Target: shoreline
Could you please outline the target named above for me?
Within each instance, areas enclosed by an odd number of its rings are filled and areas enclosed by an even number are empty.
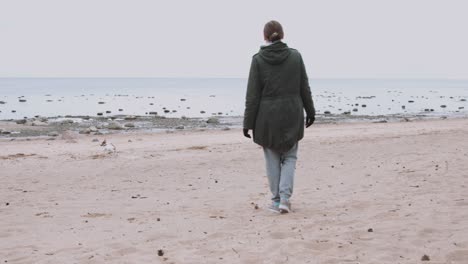
[[[5,138],[38,137],[47,137],[54,138],[63,133],[73,133],[97,135],[133,132],[164,132],[169,133],[179,130],[193,131],[202,130],[225,130],[242,128],[243,116],[220,116],[214,115],[210,117],[183,118],[168,117],[156,115],[149,116],[125,115],[114,115],[112,116],[69,116],[45,117],[37,116],[33,118],[0,120],[0,139]],[[422,114],[365,115],[337,114],[317,114],[316,119],[316,124],[359,123],[381,123],[408,122],[424,120],[447,119],[461,119],[468,118],[468,114],[451,115],[433,114]]]

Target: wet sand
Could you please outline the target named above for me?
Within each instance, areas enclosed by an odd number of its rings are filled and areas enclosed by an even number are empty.
[[[241,136],[240,129],[195,131],[176,130],[172,133],[150,133],[142,131],[104,135],[92,135],[72,133],[61,134],[53,141],[42,138],[4,138],[0,140],[0,262],[5,263],[400,263],[420,263],[422,259],[430,259],[429,263],[468,263],[468,119],[452,119],[407,122],[318,124],[306,130],[306,137],[300,142],[292,214],[278,215],[265,210],[269,197],[261,148]],[[115,151],[100,146],[104,139],[115,147]]]

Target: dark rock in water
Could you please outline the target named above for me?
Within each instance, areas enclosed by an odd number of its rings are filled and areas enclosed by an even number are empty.
[[[429,112],[431,110],[429,109],[424,109],[425,112]]]
[[[220,115],[224,114],[221,112],[216,113],[219,115]]]
[[[352,113],[350,111],[346,111],[342,113],[345,115],[350,115]]]
[[[185,128],[182,124],[181,126],[177,126],[175,129],[181,130]]]
[[[97,113],[97,116],[103,116],[103,114],[104,113],[101,112]]]
[[[181,97],[180,101],[186,101],[186,99],[182,98]]]
[[[164,113],[170,113],[170,110],[164,110]]]
[[[330,115],[332,113],[329,111],[324,111],[325,116],[326,115]]]
[[[157,115],[158,113],[153,111],[151,112],[150,112],[147,114],[153,115]]]
[[[161,108],[164,110],[166,110],[166,107]]]
[[[362,105],[360,106],[364,108],[368,106],[366,104],[362,104]]]
[[[106,111],[107,115],[108,114],[112,112],[109,110]]]
[[[172,110],[173,113],[174,111],[174,113],[178,111],[176,110]]]
[[[408,103],[414,103],[414,101],[413,100],[409,100]]]
[[[356,102],[355,106],[359,106],[358,102],[357,104]]]
[[[28,100],[24,99],[19,99],[19,102],[26,102]]]
[[[186,109],[191,109],[191,107],[186,107]]]
[[[446,108],[448,106],[444,105],[439,106],[442,108]]]
[[[16,110],[11,110],[12,113],[16,113]]]
[[[434,112],[434,109],[430,109],[431,112]]]
[[[215,117],[213,117],[209,118],[206,122],[206,123],[213,124],[219,124],[219,119]]]
[[[46,100],[46,102],[53,102],[53,100]]]
[[[120,110],[120,112],[124,110],[122,109],[118,109],[119,112]]]
[[[154,103],[150,103],[149,105],[154,105]]]
[[[356,108],[355,108],[351,111],[356,112],[359,110]]]
[[[106,103],[101,101],[99,102],[97,103],[99,104],[104,104]]]
[[[465,108],[463,107],[458,107],[459,110],[460,108],[460,110]]]
[[[6,102],[4,101],[0,101],[0,104],[6,104]]]
[[[7,135],[11,134],[11,132],[9,131],[0,130],[0,134]]]
[[[203,111],[200,111],[201,114],[205,114],[207,112]]]
[[[407,107],[404,105],[402,105],[401,108],[404,109]]]
[[[465,102],[467,100],[465,99],[460,99],[460,101]],[[0,101],[0,103],[1,103],[1,102]]]
[[[216,97],[216,95],[211,95],[208,97]]]

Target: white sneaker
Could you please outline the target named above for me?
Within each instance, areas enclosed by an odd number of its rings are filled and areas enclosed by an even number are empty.
[[[279,208],[280,202],[273,201],[268,207],[269,210],[276,213],[280,213],[280,209]]]
[[[279,207],[279,211],[281,214],[285,214],[291,212],[291,203],[287,200],[281,200],[278,209]]]

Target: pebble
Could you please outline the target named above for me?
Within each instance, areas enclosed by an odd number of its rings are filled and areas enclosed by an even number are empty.
[[[28,100],[24,99],[19,99],[19,102],[26,102]]]
[[[0,101],[0,104],[6,104],[6,102],[4,101]]]
[[[430,260],[429,256],[425,254],[425,255],[422,256],[421,261],[430,261]]]
[[[124,120],[135,120],[138,118],[135,116],[131,115],[130,116],[126,116],[125,115]]]
[[[83,128],[85,129],[81,129],[79,132],[79,134],[90,134],[91,132],[92,131],[88,128]]]
[[[25,119],[19,119],[21,120],[17,120],[16,123],[17,124],[26,124],[27,120]]]
[[[112,122],[108,124],[107,127],[109,129],[115,130],[119,130],[123,129],[123,127],[120,123],[116,122]]]
[[[33,121],[31,124],[31,126],[46,126],[47,124],[46,122],[38,121]]]
[[[103,114],[104,113],[101,112],[97,113],[97,116],[102,116]]]
[[[59,136],[59,133],[55,131],[51,131],[53,132],[49,132],[48,135],[48,136],[52,137],[56,137]]]
[[[359,110],[356,108],[355,108],[351,111],[356,112]]]
[[[122,112],[124,110],[122,109],[118,109],[118,111]]]
[[[439,106],[442,108],[446,108],[448,106],[444,105]]]
[[[219,124],[219,119],[215,117],[213,117],[209,118],[206,122],[206,123],[213,124]]]
[[[112,112],[109,110],[106,111],[107,115],[108,114]]]

